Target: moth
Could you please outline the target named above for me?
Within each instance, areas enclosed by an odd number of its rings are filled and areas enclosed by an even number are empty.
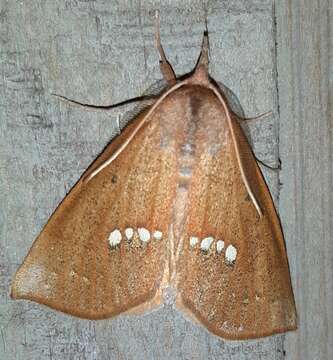
[[[283,234],[270,193],[247,140],[239,124],[239,119],[231,109],[225,95],[208,73],[208,35],[204,34],[201,52],[195,68],[188,76],[177,79],[161,45],[158,24],[157,31],[157,47],[161,56],[160,65],[167,86],[148,108],[135,117],[92,164],[55,211],[36,240],[12,281],[11,296],[15,299],[28,299],[72,315],[89,319],[110,318],[122,313],[140,312],[162,305],[166,293],[173,294],[175,306],[217,336],[229,339],[243,339],[256,338],[296,329],[296,313]]]

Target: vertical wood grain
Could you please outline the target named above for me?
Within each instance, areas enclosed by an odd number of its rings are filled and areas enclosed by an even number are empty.
[[[299,317],[299,331],[287,335],[286,349],[287,359],[313,359],[324,360],[332,358],[333,350],[333,235],[332,228],[333,224],[332,139],[333,120],[332,115],[332,5],[331,1],[282,1],[276,3],[277,10],[278,46],[278,76],[280,107],[280,155],[282,163],[280,200],[280,211],[288,248]]]

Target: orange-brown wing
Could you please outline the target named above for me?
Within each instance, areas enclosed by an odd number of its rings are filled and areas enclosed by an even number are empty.
[[[80,180],[58,207],[37,239],[23,263],[17,272],[12,285],[12,297],[36,301],[70,314],[92,319],[109,317],[150,302],[158,302],[156,293],[162,278],[166,260],[166,243],[170,209],[175,187],[174,171],[175,153],[168,148],[160,148],[161,137],[160,124],[152,115],[149,123],[144,125],[129,144],[111,164],[86,183]],[[106,149],[87,172],[90,173],[119,148],[130,135],[142,118],[142,114],[132,122]]]
[[[213,100],[215,110],[210,114],[203,107],[196,116],[206,118],[205,123],[210,127],[207,116],[220,117],[215,130],[222,134],[218,148],[214,150],[211,143],[197,141],[198,150],[189,192],[188,216],[185,228],[182,248],[178,259],[177,270],[178,305],[215,334],[224,338],[235,339],[256,338],[296,328],[296,314],[284,241],[278,218],[268,189],[248,143],[236,120],[233,120],[233,126],[238,140],[246,176],[263,212],[264,217],[260,218],[247,192],[242,180],[225,114],[221,106],[218,112]],[[209,132],[209,127],[202,131]]]

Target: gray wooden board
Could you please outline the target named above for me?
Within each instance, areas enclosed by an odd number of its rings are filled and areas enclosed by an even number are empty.
[[[153,1],[51,0],[30,2],[0,0],[0,245],[0,359],[270,359],[327,359],[332,350],[332,318],[328,318],[328,310],[332,305],[332,219],[331,197],[323,195],[332,188],[331,145],[329,138],[332,124],[329,117],[327,32],[328,28],[328,3],[316,1],[307,3],[302,12],[297,4],[291,10],[286,0],[277,3],[276,10],[272,0],[228,1]],[[59,101],[50,94],[57,93],[89,103],[110,104],[139,95],[161,79],[154,42],[153,14],[156,8],[161,10],[162,41],[178,76],[192,70],[198,56],[206,15],[210,36],[211,75],[234,92],[242,105],[246,116],[253,116],[272,109],[273,117],[249,124],[246,129],[257,157],[271,165],[276,165],[280,156],[283,162],[282,181],[276,172],[264,171],[277,204],[280,197],[280,210],[284,226],[301,321],[301,329],[293,334],[279,335],[252,341],[222,341],[190,321],[170,305],[141,316],[120,316],[112,320],[94,321],[80,320],[27,301],[12,301],[8,295],[11,278],[53,210],[93,159],[118,132],[116,118],[121,114],[123,123],[129,108],[123,108],[107,113],[87,112]],[[294,33],[300,20],[306,29],[306,18],[316,8],[316,17],[296,53],[292,50],[298,46]],[[301,60],[313,31],[321,40],[312,44],[305,65]],[[319,75],[311,74],[313,89],[302,77],[319,65],[322,71]],[[298,91],[304,91],[308,96],[303,99]],[[303,209],[310,206],[312,210],[308,213]],[[318,21],[319,16],[324,18],[325,22]],[[321,339],[316,340],[317,329]]]
[[[333,208],[332,139],[333,124],[332,105],[333,101],[332,84],[333,77],[332,56],[332,1],[313,0],[292,2],[283,0],[277,9],[278,29],[278,76],[280,107],[280,155],[282,163],[280,201],[280,212],[289,252],[289,260],[298,310],[300,329],[296,332],[288,334],[285,346],[289,359],[333,359]]]

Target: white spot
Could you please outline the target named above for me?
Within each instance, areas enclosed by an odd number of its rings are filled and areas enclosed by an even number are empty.
[[[229,245],[226,250],[225,254],[225,258],[228,263],[234,263],[236,259],[237,255],[237,250],[233,245]]]
[[[150,233],[147,229],[143,228],[138,228],[138,232],[140,240],[143,242],[148,242],[150,238]]]
[[[117,229],[115,229],[115,230],[111,232],[108,239],[111,247],[114,247],[118,245],[121,241],[122,236],[120,231]]]
[[[127,239],[127,240],[131,240],[134,234],[134,232],[133,228],[126,228],[125,231],[125,235]]]
[[[224,241],[220,240],[218,240],[216,244],[216,250],[218,254],[220,254],[224,248]]]
[[[199,240],[198,237],[191,236],[190,239],[190,246],[193,247],[197,244]]]
[[[161,240],[163,235],[161,231],[154,231],[153,236],[156,240]]]
[[[200,246],[202,251],[208,251],[210,247],[214,240],[214,238],[212,237],[208,237],[204,238],[201,242],[201,246]]]

